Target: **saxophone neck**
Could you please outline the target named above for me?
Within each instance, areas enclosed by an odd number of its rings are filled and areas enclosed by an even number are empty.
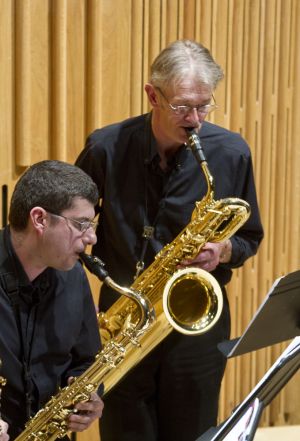
[[[152,305],[146,297],[142,296],[140,292],[129,288],[118,285],[108,274],[108,273],[104,268],[104,263],[97,256],[88,255],[84,253],[80,253],[80,258],[83,262],[88,270],[95,275],[104,283],[115,291],[124,296],[134,301],[140,309],[141,314],[139,322],[136,327],[136,331],[142,330],[146,328],[154,321],[155,317],[155,312]]]
[[[194,128],[187,128],[186,132],[188,136],[188,146],[190,147],[193,154],[195,158],[200,165],[205,176],[207,184],[207,192],[205,197],[203,201],[205,204],[209,201],[212,201],[214,198],[214,194],[215,186],[213,177],[209,170],[207,162],[200,142],[200,138]]]
[[[133,300],[140,310],[140,316],[139,321],[136,326],[135,329],[136,336],[138,336],[140,332],[143,333],[145,329],[146,329],[152,324],[156,317],[155,315],[155,311],[152,305],[146,296],[144,296],[138,291],[130,288],[124,287],[119,285],[109,277],[107,277],[104,282],[108,286],[120,294],[125,296],[130,299]]]

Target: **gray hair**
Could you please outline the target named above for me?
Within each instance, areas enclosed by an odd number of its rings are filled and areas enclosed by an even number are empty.
[[[214,90],[219,82],[224,76],[222,68],[215,62],[208,49],[199,43],[189,40],[179,40],[172,43],[163,50],[155,59],[151,66],[151,70],[150,83],[156,87],[163,88],[171,83],[174,86],[179,83],[187,76],[193,76],[196,81],[201,84],[206,84]]]

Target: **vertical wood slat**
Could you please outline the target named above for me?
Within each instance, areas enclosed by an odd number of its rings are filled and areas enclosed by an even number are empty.
[[[25,167],[36,161],[40,160],[48,155],[48,144],[49,130],[47,109],[49,105],[49,77],[50,73],[49,66],[48,13],[48,1],[42,2],[38,0],[17,0],[15,3],[16,19],[16,31],[15,35],[16,47],[16,161],[17,166]]]
[[[87,42],[86,23],[86,2],[73,2],[67,1],[67,47],[66,59],[67,79],[66,85],[67,107],[67,148],[68,152],[66,160],[74,162],[77,156],[78,147],[82,148],[85,138],[86,129],[85,125],[86,115],[86,49]]]
[[[102,73],[101,77],[102,103],[103,110],[100,125],[108,124],[122,119],[128,117],[130,110],[130,74],[131,52],[130,48],[131,42],[131,1],[116,0],[112,2],[109,0],[102,1],[102,25],[103,23],[102,31],[99,35],[102,40],[102,45],[103,49],[101,65]]]
[[[30,86],[31,58],[30,55],[29,29],[30,25],[29,20],[31,19],[30,8],[26,0],[23,4],[23,9],[21,4],[17,2],[16,7],[16,70],[18,73],[22,72],[22,75],[16,75],[16,100],[17,104],[16,121],[16,164],[20,166],[28,166],[31,162],[31,150],[30,121],[24,121],[23,115],[31,115],[31,102],[30,97],[31,93]]]
[[[0,116],[0,138],[1,142],[0,153],[0,228],[4,227],[7,222],[7,212],[13,185],[12,178],[14,175],[13,165],[14,147],[14,43],[13,39],[14,25],[14,4],[9,0],[1,0],[0,27],[0,51],[1,57],[0,80]]]
[[[179,1],[177,0],[166,0],[167,9],[166,20],[166,44],[168,44],[172,41],[178,39],[178,35],[179,29],[178,30],[179,11],[180,13],[179,5]]]
[[[177,38],[195,38],[211,49],[212,54],[225,70],[226,76],[216,93],[219,110],[210,118],[215,122],[242,134],[249,143],[253,156],[258,194],[266,236],[257,256],[246,263],[243,268],[237,270],[228,289],[232,313],[232,337],[240,335],[263,299],[275,279],[282,274],[299,268],[299,231],[300,193],[299,148],[300,93],[298,80],[300,69],[300,47],[298,30],[300,26],[300,7],[297,0],[109,0],[0,0],[0,49],[0,77],[5,99],[0,104],[2,117],[0,125],[1,145],[0,183],[9,178],[9,192],[15,181],[14,170],[46,157],[73,161],[82,148],[85,136],[93,129],[148,110],[148,105],[143,86],[148,79],[149,65],[161,49]],[[257,382],[275,360],[285,345],[276,346],[229,361],[222,388],[220,419],[224,419]],[[299,386],[299,380],[295,379],[266,410],[263,417],[263,425],[300,422],[299,397],[295,392]],[[16,68],[16,86],[14,90],[14,60]],[[16,143],[16,162],[12,162]],[[15,127],[13,117],[16,108]]]
[[[197,8],[197,2],[194,0],[189,0],[185,1],[183,0],[182,2],[182,6],[180,7],[183,7],[184,11],[182,15],[183,22],[182,26],[183,34],[180,38],[189,39],[194,39],[195,37],[196,32],[196,28],[199,17],[199,15],[196,10]]]
[[[152,61],[160,51],[162,46],[161,41],[161,35],[162,29],[165,29],[165,36],[167,36],[168,10],[168,0],[148,0],[144,0],[145,7],[144,10],[144,19],[145,31],[143,43],[144,48],[143,71],[143,83],[139,86],[142,88],[144,83],[148,82],[150,74],[150,66]],[[149,106],[147,98],[144,92],[143,97],[143,103],[142,112],[146,112],[149,111]]]
[[[103,55],[103,42],[101,38],[101,32],[103,25],[103,21],[102,0],[89,0],[87,3],[87,17],[85,25],[86,26],[85,30],[87,35],[87,48],[85,64],[86,66],[86,81],[85,85],[86,91],[86,118],[85,133],[90,133],[99,126],[102,116],[102,92],[101,88],[102,78],[102,67],[101,63]]]
[[[143,43],[143,3],[138,0],[132,0],[132,23],[131,46],[131,54],[130,77],[130,112],[131,116],[140,114],[142,107],[143,109],[144,96],[144,92],[141,85],[149,79],[144,77],[143,62],[144,58],[143,56],[144,52]]]
[[[68,128],[67,103],[67,0],[54,0],[50,11],[52,23],[51,29],[52,33],[51,44],[52,52],[51,54],[54,67],[52,75],[53,75],[52,88],[51,92],[53,109],[51,121],[51,154],[56,158],[64,161],[67,157],[67,152],[68,138],[67,134]]]
[[[224,109],[225,111],[227,86],[229,80],[229,76],[227,76],[228,68],[231,69],[228,65],[228,39],[229,35],[228,18],[228,1],[216,0],[213,4],[212,15],[211,19],[212,23],[212,31],[211,52],[213,56],[221,66],[225,73],[225,77],[220,88],[218,86],[217,93],[218,100],[222,105],[222,109],[223,111],[214,113],[214,122],[222,126],[226,126],[226,119]]]
[[[14,145],[14,86],[14,41],[13,37],[14,27],[14,4],[9,0],[2,0],[0,4],[1,5],[0,22],[0,51],[1,57],[0,80],[0,112],[1,116],[0,121],[1,158],[0,163],[0,185],[8,185],[12,172],[12,161]]]

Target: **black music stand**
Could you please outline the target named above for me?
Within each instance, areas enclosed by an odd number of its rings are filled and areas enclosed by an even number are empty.
[[[226,439],[232,441],[252,441],[254,437],[263,410],[273,399],[297,371],[300,365],[300,271],[296,271],[276,280],[262,304],[241,337],[237,339],[223,342],[219,345],[220,351],[228,358],[236,356],[294,338],[290,344],[242,403],[235,409],[230,417],[218,427],[212,427],[195,441],[218,441]]]

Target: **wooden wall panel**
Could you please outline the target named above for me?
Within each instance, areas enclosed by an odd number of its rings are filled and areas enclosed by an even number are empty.
[[[84,142],[86,130],[86,104],[87,100],[86,81],[86,61],[88,33],[86,26],[86,17],[87,13],[85,2],[79,2],[72,0],[54,0],[49,2],[49,38],[51,43],[50,47],[51,95],[51,110],[49,114],[51,129],[49,136],[49,144],[50,156],[63,160],[75,161],[77,153],[77,145]]]
[[[133,0],[132,5],[132,23],[131,46],[131,51],[132,53],[130,67],[130,114],[133,116],[138,115],[143,107],[143,102],[145,101],[143,88],[140,86],[144,83],[143,60],[144,60],[143,53],[143,38],[142,38],[144,26],[143,17],[143,3],[138,0]]]
[[[67,101],[67,96],[66,92],[67,88],[67,0],[53,0],[51,13],[52,17],[51,30],[52,34],[51,43],[51,55],[53,67],[51,70],[52,87],[51,88],[51,101],[52,111],[50,116],[51,120],[51,131],[50,138],[51,154],[56,158],[63,161],[67,156],[67,150],[68,140],[67,131],[69,126],[68,122]]]
[[[107,124],[123,118],[130,113],[130,74],[131,52],[130,48],[131,44],[131,2],[119,0],[113,1],[107,0],[103,2],[103,13],[102,28],[99,32],[99,37],[103,39],[103,46],[102,65],[102,82],[101,86],[103,111],[102,116],[102,123]]]
[[[49,55],[49,37],[48,2],[42,2],[38,0],[16,0],[15,5],[15,33],[14,37],[15,45],[15,90],[16,94],[15,99],[16,145],[15,143],[16,166],[25,167],[48,156],[49,118],[49,78],[50,74]]]
[[[86,75],[86,89],[87,93],[86,112],[86,132],[90,133],[94,128],[98,126],[101,116],[102,109],[101,102],[101,79],[102,71],[101,64],[103,47],[102,49],[102,41],[100,37],[102,26],[102,0],[93,0],[87,3],[87,32]],[[95,30],[99,30],[96,33]]]
[[[285,97],[281,96],[285,105],[284,108],[286,125],[288,129],[285,138],[277,147],[280,149],[287,147],[288,153],[285,158],[285,162],[284,166],[287,170],[285,178],[286,192],[281,196],[285,201],[284,209],[286,214],[281,231],[284,231],[285,242],[282,244],[285,258],[285,260],[289,262],[288,271],[299,269],[299,254],[300,224],[298,220],[294,221],[291,220],[293,216],[297,217],[300,211],[300,188],[299,175],[300,153],[298,146],[300,137],[299,125],[300,115],[300,87],[299,83],[300,61],[300,37],[298,32],[300,13],[300,2],[293,0],[289,5],[284,4],[285,9],[282,17],[281,28],[285,28],[283,17],[285,17],[289,26],[285,41],[282,41],[282,50],[289,54],[287,58],[288,71],[286,74],[286,84],[288,88],[288,92]],[[297,425],[299,421],[299,402],[297,396],[297,392],[299,389],[299,374],[289,382],[284,391],[280,396],[281,408],[280,410],[284,420]],[[280,272],[279,263],[279,259],[274,259],[276,271]],[[272,420],[276,420],[276,416],[274,406],[272,406]],[[275,234],[279,234],[278,228]],[[278,131],[278,138],[281,136]]]
[[[0,112],[1,116],[0,121],[0,202],[1,211],[0,228],[6,224],[7,218],[8,201],[10,197],[11,181],[13,177],[12,165],[13,161],[14,129],[14,107],[13,90],[14,74],[13,55],[14,57],[13,48],[14,44],[13,37],[13,18],[14,8],[12,3],[8,0],[1,0],[0,27],[0,54],[1,58],[0,77]]]
[[[258,195],[265,232],[265,238],[257,256],[236,271],[228,290],[232,314],[232,337],[240,336],[277,277],[299,268],[300,160],[299,138],[300,100],[299,74],[300,70],[300,2],[296,0],[0,0],[0,119],[1,151],[0,171],[1,203],[6,191],[10,195],[16,180],[26,166],[41,159],[52,158],[73,162],[83,147],[86,135],[96,128],[149,110],[144,88],[149,76],[149,67],[156,54],[170,42],[179,38],[196,39],[208,47],[225,72],[225,78],[215,92],[219,109],[210,116],[211,121],[242,134],[248,142],[252,151]],[[222,389],[219,418],[223,420],[254,386],[286,346],[286,342],[228,361]],[[262,425],[300,423],[300,398],[298,393],[300,381],[298,374],[284,389],[263,414]],[[98,437],[97,424],[89,432],[78,437]],[[90,276],[96,300],[98,295],[99,283]]]

